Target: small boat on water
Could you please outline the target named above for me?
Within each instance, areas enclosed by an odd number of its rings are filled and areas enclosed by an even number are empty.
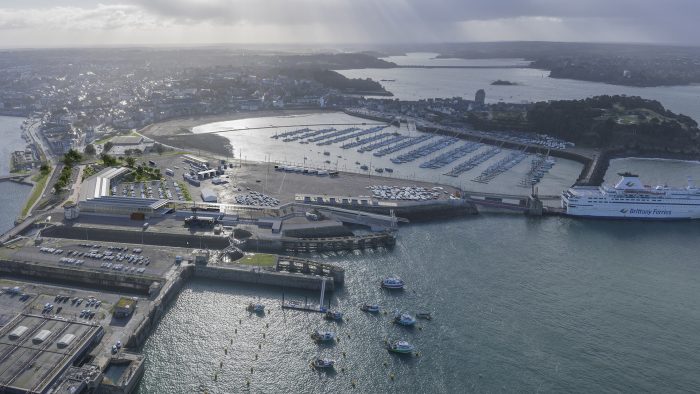
[[[390,289],[403,289],[405,285],[404,281],[398,277],[393,276],[389,276],[391,277],[384,278],[381,283],[381,287],[383,288]]]
[[[429,312],[421,312],[416,314],[416,317],[420,319],[427,320],[432,320],[432,314]]]
[[[325,151],[322,153],[326,156],[330,156],[330,152],[329,151]]]
[[[356,165],[360,165],[362,164],[358,161],[356,161],[355,163]]]
[[[360,308],[362,311],[372,313],[378,313],[380,309],[379,305],[375,304],[363,304]]]
[[[411,354],[415,350],[415,346],[406,341],[402,341],[398,340],[400,341],[395,341],[391,343],[387,344],[387,349],[391,352],[402,354]]]
[[[389,173],[393,173],[393,169],[391,168],[387,168],[389,167],[383,169],[385,170],[385,171]]]
[[[324,319],[330,320],[339,321],[343,319],[343,313],[339,311],[327,311],[324,316],[326,318]]]
[[[314,360],[311,362],[312,366],[318,369],[329,369],[334,368],[335,360],[330,359],[326,359],[318,358]]]
[[[319,342],[329,342],[335,340],[335,333],[331,331],[323,331],[317,330],[311,334],[311,338],[316,341]]]
[[[415,325],[416,321],[414,317],[407,313],[396,313],[395,317],[394,318],[394,323],[404,326],[411,326]]]
[[[257,313],[263,313],[264,311],[264,305],[259,303],[250,303],[246,308],[247,311]]]

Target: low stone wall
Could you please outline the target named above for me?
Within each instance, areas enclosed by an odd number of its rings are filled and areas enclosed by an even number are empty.
[[[0,260],[0,272],[12,276],[25,277],[53,283],[64,284],[74,284],[82,286],[112,290],[131,293],[148,294],[151,284],[155,281],[161,280],[153,277],[147,277],[133,276],[107,271],[103,272],[77,269],[73,269],[63,266],[59,267],[49,266],[33,262],[6,260]]]
[[[143,238],[140,230],[129,230],[98,228],[75,227],[67,226],[50,227],[42,231],[42,236],[49,237],[85,240],[87,231],[89,241],[117,242],[136,244],[141,244],[143,239],[143,244],[152,245],[198,248],[219,249],[223,249],[230,245],[226,237],[206,236],[186,234],[163,233],[147,231],[143,233]]]
[[[307,290],[320,290],[323,281],[322,277],[310,275],[295,274],[282,272],[259,270],[252,267],[247,268],[196,265],[194,271],[195,278],[204,278],[253,284],[257,284]],[[333,278],[326,279],[326,289],[332,291],[336,287]]]
[[[143,319],[132,333],[126,342],[126,347],[133,348],[140,348],[148,337],[155,326],[165,313],[165,311],[170,302],[175,299],[185,285],[187,281],[193,275],[193,266],[189,265],[180,267],[180,273],[176,279],[167,282],[157,297],[150,305],[150,309],[145,315]]]

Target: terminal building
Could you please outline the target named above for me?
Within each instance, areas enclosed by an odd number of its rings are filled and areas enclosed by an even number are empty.
[[[96,214],[122,216],[130,217],[136,219],[143,219],[155,216],[160,216],[167,211],[168,199],[139,198],[116,196],[112,196],[110,192],[113,182],[117,181],[131,170],[122,166],[107,168],[85,180],[82,184],[79,195],[78,210],[80,214]],[[68,215],[67,209],[64,214]],[[74,211],[72,217],[75,217]]]
[[[123,155],[129,150],[139,150],[145,152],[149,151],[154,146],[154,141],[139,135],[128,135],[124,136],[117,136],[111,139],[112,147],[109,153],[116,155]]]
[[[40,394],[55,392],[51,387],[73,387],[71,392],[79,393],[91,383],[98,384],[101,376],[86,376],[85,381],[62,382],[66,379],[66,372],[101,340],[104,334],[103,327],[92,324],[27,314],[19,314],[0,330],[0,392],[13,394],[18,393]]]

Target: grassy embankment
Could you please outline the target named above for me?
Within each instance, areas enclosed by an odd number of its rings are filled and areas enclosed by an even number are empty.
[[[48,180],[50,175],[50,172],[45,174],[39,173],[31,179],[35,182],[35,184],[21,212],[21,216],[22,218],[26,217],[30,209],[38,199],[41,195]]]
[[[268,267],[274,267],[277,261],[277,256],[270,254],[257,253],[255,254],[247,254],[243,257],[235,262],[235,263],[253,266]]]

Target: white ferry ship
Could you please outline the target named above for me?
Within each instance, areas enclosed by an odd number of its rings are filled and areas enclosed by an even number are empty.
[[[700,218],[700,190],[689,182],[686,188],[671,188],[667,186],[660,186],[652,187],[643,185],[638,176],[630,173],[620,173],[621,179],[614,187],[603,185],[598,187],[592,186],[573,186],[562,193],[562,207],[567,215],[588,217],[641,219],[659,219],[663,220],[694,219]]]

